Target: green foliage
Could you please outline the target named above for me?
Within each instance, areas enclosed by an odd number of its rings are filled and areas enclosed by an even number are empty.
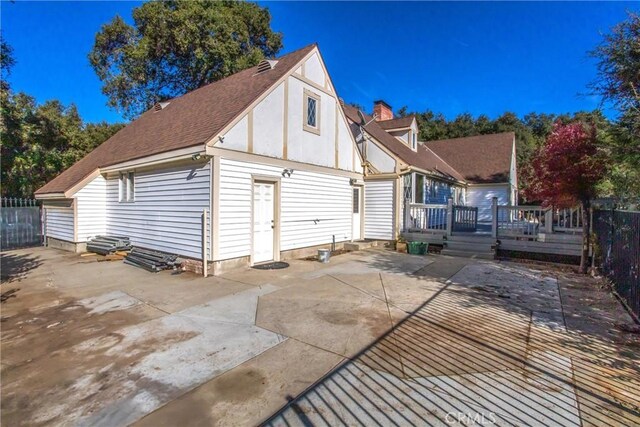
[[[521,118],[512,112],[507,112],[493,120],[484,114],[474,118],[470,113],[461,114],[452,120],[448,120],[441,114],[429,110],[419,113],[411,113],[403,106],[399,115],[415,114],[418,123],[420,140],[424,141],[446,139],[504,132],[514,132],[516,136],[516,146],[518,167],[521,172],[519,183],[521,190],[528,186],[527,178],[532,158],[544,143],[557,121],[564,124],[580,122],[590,126],[594,125],[598,132],[598,146],[610,156],[614,163],[607,177],[599,186],[599,196],[611,196],[625,198],[640,196],[640,153],[637,142],[633,137],[631,125],[622,118],[617,122],[610,122],[599,109],[589,112],[583,111],[572,114],[564,114],[558,115],[532,112]]]
[[[611,102],[626,117],[636,137],[640,137],[640,15],[629,11],[627,20],[620,23],[613,28],[611,33],[604,36],[602,43],[589,53],[597,60],[598,78],[591,85],[591,89],[596,93],[602,96],[604,100]]]
[[[175,97],[254,65],[266,57],[273,57],[282,47],[282,35],[270,29],[271,16],[268,10],[252,3],[229,1],[213,1],[173,0],[175,1],[148,2],[133,10],[134,26],[129,25],[118,15],[96,35],[94,47],[89,55],[90,62],[103,84],[102,91],[108,98],[108,104],[129,118],[134,118],[151,107],[156,102]]]
[[[32,197],[35,190],[72,165],[124,126],[123,124],[85,124],[80,117],[76,107],[72,105],[66,107],[56,100],[50,101],[38,105],[34,98],[23,93],[14,94],[7,86],[0,91],[2,107],[0,128],[1,140],[1,167],[2,195],[14,197]]]

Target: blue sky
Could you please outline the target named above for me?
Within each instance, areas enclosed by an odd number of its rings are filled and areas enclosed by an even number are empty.
[[[356,102],[370,109],[373,99],[384,99],[396,109],[404,105],[415,111],[430,109],[452,118],[461,113],[486,114],[493,118],[508,110],[522,116],[531,111],[555,113],[595,109],[599,104],[599,98],[587,94],[586,84],[595,78],[595,64],[585,53],[600,42],[602,34],[624,19],[626,10],[638,9],[637,4],[617,2],[587,3],[483,3],[417,2],[397,3],[375,2],[260,2],[272,12],[272,27],[284,34],[284,53],[314,42],[318,43],[339,95],[348,102]],[[4,38],[13,46],[17,63],[9,79],[14,89],[32,94],[40,102],[56,97],[66,104],[74,102],[87,121],[122,121],[121,115],[106,106],[106,99],[100,92],[101,84],[88,63],[87,56],[99,27],[118,13],[131,22],[131,11],[138,2],[21,2],[9,3],[2,1],[1,21]],[[614,111],[604,109],[609,116],[614,117]]]

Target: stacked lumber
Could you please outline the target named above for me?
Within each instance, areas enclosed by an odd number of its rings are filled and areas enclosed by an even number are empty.
[[[117,251],[127,251],[131,249],[131,243],[129,237],[119,236],[96,236],[87,243],[87,251],[103,255],[108,255],[116,252]]]
[[[144,269],[151,272],[157,272],[163,270],[172,269],[180,264],[177,262],[178,256],[145,249],[133,248],[126,256],[124,259],[124,263]]]

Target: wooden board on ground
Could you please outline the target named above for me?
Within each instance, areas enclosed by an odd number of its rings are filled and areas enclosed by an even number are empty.
[[[114,254],[110,254],[105,256],[104,257],[97,260],[98,262],[111,261],[117,261],[125,259],[123,258],[125,257],[118,255]]]
[[[79,255],[82,257],[95,256],[99,255],[98,254],[91,252],[86,252],[88,253],[83,253]]]

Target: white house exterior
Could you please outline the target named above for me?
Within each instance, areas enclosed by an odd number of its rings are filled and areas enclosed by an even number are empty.
[[[495,134],[428,142],[418,141],[418,126],[414,116],[394,118],[391,107],[383,101],[374,101],[374,115],[370,116],[354,107],[344,106],[345,111],[365,164],[365,238],[396,240],[403,226],[405,203],[431,205],[446,204],[451,197],[454,205],[473,206],[478,208],[478,222],[491,221],[493,196],[497,198],[500,205],[517,204],[517,175],[515,145],[515,135],[511,133]]]
[[[313,45],[275,60],[265,61],[258,66],[158,106],[135,121],[35,194],[44,202],[47,241],[50,245],[81,251],[89,238],[98,235],[130,236],[133,245],[180,255],[196,267],[205,258],[219,272],[224,266],[253,264],[300,255],[330,244],[360,239],[364,233],[364,179],[361,158],[317,46]],[[140,147],[141,157],[129,148],[137,143]],[[205,123],[211,116],[217,124]]]
[[[491,197],[497,197],[501,205],[516,203],[517,173],[515,159],[515,136],[511,133],[426,142],[418,141],[418,125],[414,116],[394,118],[390,106],[383,101],[375,101],[373,117],[339,101],[317,46],[312,45],[274,60],[264,60],[257,66],[153,107],[35,193],[45,208],[45,233],[49,245],[76,251],[85,251],[87,241],[97,235],[128,236],[134,246],[180,255],[193,270],[212,264],[214,273],[228,266],[248,265],[307,255],[321,247],[361,239],[396,240],[402,230],[405,204],[445,203],[452,197],[455,204],[478,206],[480,221],[491,215]]]

